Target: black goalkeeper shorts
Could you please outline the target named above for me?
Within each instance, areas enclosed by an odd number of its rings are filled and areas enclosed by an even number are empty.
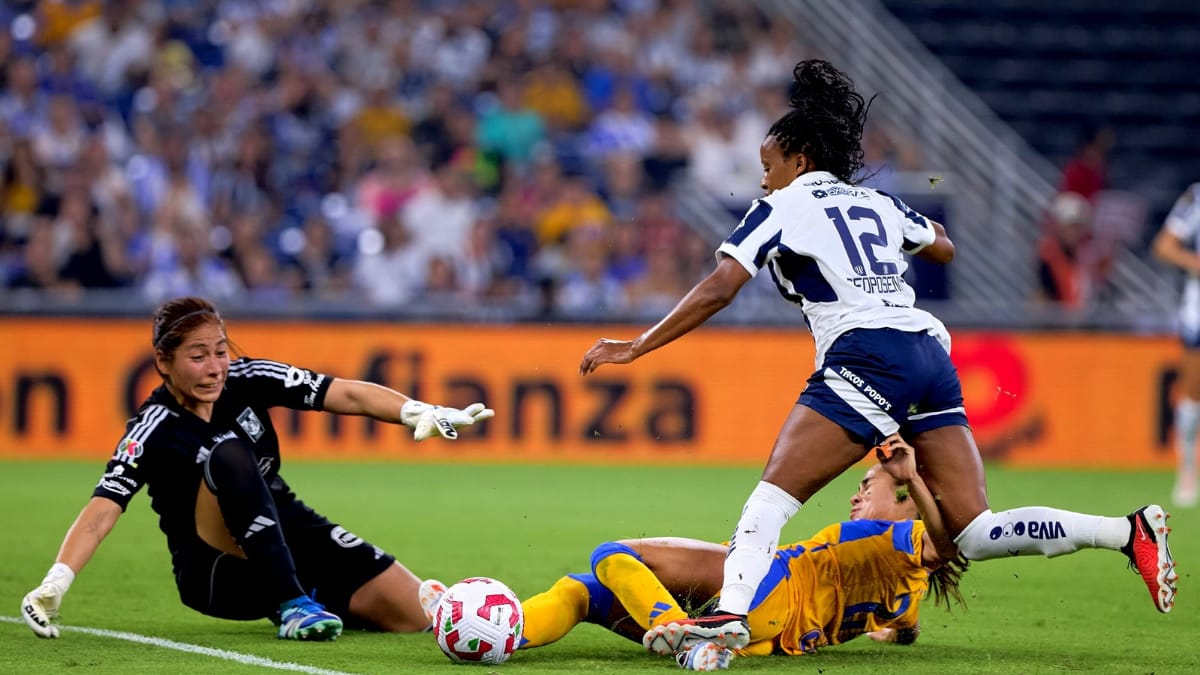
[[[346,624],[369,628],[349,615],[349,603],[354,592],[395,563],[394,557],[315,512],[288,491],[285,499],[277,492],[277,504],[286,542],[291,552],[301,585],[312,598],[343,619]],[[266,572],[248,560],[214,549],[198,539],[190,551],[175,555],[176,582],[183,604],[209,616],[237,620],[278,618],[279,600],[265,596],[262,575]]]

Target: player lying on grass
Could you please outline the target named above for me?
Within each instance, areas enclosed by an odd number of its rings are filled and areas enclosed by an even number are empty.
[[[917,638],[919,605],[929,590],[949,608],[951,597],[962,602],[957,583],[967,564],[946,535],[933,499],[918,474],[909,447],[896,437],[887,443],[897,454],[889,464],[870,467],[851,500],[850,521],[827,526],[810,539],[779,547],[770,572],[760,586],[748,617],[754,639],[739,655],[803,654],[868,633],[876,639],[908,644]],[[683,651],[684,633],[676,622],[689,616],[684,608],[698,608],[711,602],[720,589],[728,546],[685,538],[651,538],[604,543],[592,552],[592,573],[566,575],[547,590],[523,602],[526,623],[521,648],[539,647],[556,641],[581,622],[597,623],[660,654],[678,654],[680,666],[699,671],[725,667],[733,653],[708,641]],[[436,605],[435,580],[427,580],[422,587],[429,611]],[[932,517],[918,521],[918,509]]]
[[[146,486],[170,551],[181,602],[205,615],[236,620],[271,618],[279,624],[278,638],[330,641],[342,633],[342,615],[367,628],[398,632],[424,630],[428,625],[417,596],[420,580],[391,556],[322,516],[299,500],[280,474],[280,445],[268,411],[275,406],[362,416],[413,427],[416,441],[436,434],[456,439],[456,428],[493,416],[481,403],[462,410],[432,406],[373,383],[338,379],[274,361],[244,358],[231,362],[224,322],[214,306],[202,298],[181,298],[164,303],[155,311],[152,336],[155,364],[163,380],[131,420],[91,498],[67,532],[55,562],[40,586],[24,597],[20,613],[38,637],[59,637],[53,622],[65,593],[139,490]],[[312,598],[316,588],[325,607]]]

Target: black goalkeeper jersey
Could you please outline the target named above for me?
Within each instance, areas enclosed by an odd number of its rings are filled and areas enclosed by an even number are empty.
[[[242,358],[231,363],[223,391],[208,423],[180,406],[164,385],[154,390],[130,421],[92,496],[114,500],[124,510],[133,496],[145,485],[176,565],[176,558],[200,542],[195,525],[196,502],[205,461],[213,447],[225,440],[237,438],[254,451],[259,469],[277,499],[291,494],[278,474],[280,467],[279,441],[267,410],[278,405],[299,410],[321,410],[332,377],[270,360]]]

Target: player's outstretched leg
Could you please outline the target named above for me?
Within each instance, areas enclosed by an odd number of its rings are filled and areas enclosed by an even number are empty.
[[[700,642],[687,651],[679,652],[676,656],[677,663],[682,669],[704,672],[726,669],[734,655],[732,651],[711,642]]]
[[[280,623],[278,633],[278,638],[308,641],[332,641],[339,637],[343,628],[343,622],[338,616],[325,610],[324,606],[304,595],[286,603],[281,608]]]
[[[1176,582],[1178,577],[1168,543],[1169,528],[1167,522],[1169,516],[1160,505],[1148,505],[1127,516],[1131,523],[1131,533],[1129,542],[1122,550],[1130,559],[1130,564],[1142,577],[1159,612],[1168,613],[1173,606],[1176,593]]]

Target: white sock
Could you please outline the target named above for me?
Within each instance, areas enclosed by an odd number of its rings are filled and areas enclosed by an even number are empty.
[[[1103,517],[1044,507],[1024,507],[997,513],[986,511],[977,516],[954,541],[968,560],[982,560],[1028,554],[1041,554],[1050,557],[1071,553],[1083,548],[1103,548],[1119,550],[1127,544],[1132,529],[1127,517]]]
[[[746,615],[759,585],[769,570],[782,528],[801,507],[801,503],[779,487],[761,480],[749,496],[730,542],[730,548],[724,563],[724,583],[717,609],[725,612]]]
[[[1196,471],[1196,451],[1197,431],[1200,426],[1200,402],[1186,398],[1180,398],[1175,407],[1175,424],[1178,458],[1178,468],[1180,476]]]

